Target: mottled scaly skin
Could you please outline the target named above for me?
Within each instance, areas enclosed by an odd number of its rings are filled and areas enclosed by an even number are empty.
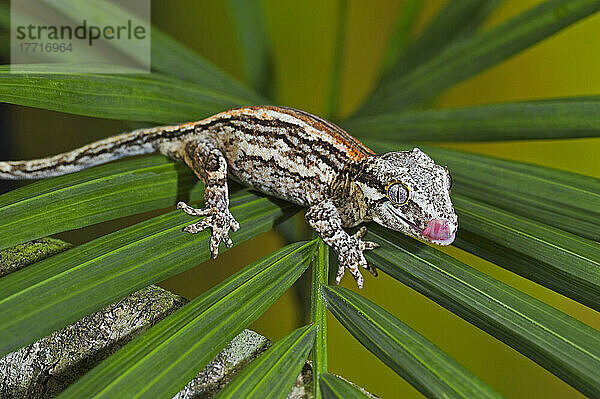
[[[234,179],[241,183],[255,188],[265,193],[305,206],[311,205],[330,197],[333,185],[342,170],[352,163],[357,163],[374,153],[338,127],[315,116],[296,110],[278,107],[249,107],[220,114],[202,127],[223,153],[229,165],[229,172]]]
[[[128,156],[158,152],[186,163],[205,184],[205,209],[195,209],[181,201],[177,206],[189,215],[205,217],[185,228],[186,232],[195,233],[209,227],[213,230],[210,245],[213,257],[217,256],[219,243],[232,244],[227,232],[240,227],[229,211],[228,176],[241,183],[263,192],[309,208],[306,214],[307,221],[338,254],[340,266],[336,280],[340,281],[345,269],[349,270],[361,288],[364,282],[358,267],[363,267],[376,274],[375,269],[368,265],[362,251],[377,247],[375,243],[361,241],[366,229],[361,229],[354,235],[349,235],[343,228],[373,220],[383,225],[426,241],[447,245],[453,240],[457,227],[457,221],[449,195],[451,182],[448,172],[419,150],[389,153],[379,156],[334,124],[302,111],[281,107],[263,106],[233,109],[196,122],[138,130],[103,140],[64,154],[33,161],[0,162],[0,179],[44,178],[65,174]]]

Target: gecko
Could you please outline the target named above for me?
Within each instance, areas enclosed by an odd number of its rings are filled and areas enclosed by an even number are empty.
[[[158,152],[178,161],[183,161],[205,185],[204,208],[196,209],[181,201],[176,207],[189,215],[202,218],[182,229],[193,235],[209,227],[212,231],[209,246],[213,259],[217,256],[221,241],[230,248],[233,244],[228,232],[237,230],[240,226],[229,210],[228,178],[266,194],[283,199],[307,208],[305,220],[337,254],[339,265],[335,281],[338,285],[347,269],[361,289],[364,282],[360,267],[377,276],[377,270],[365,260],[364,252],[378,247],[377,243],[362,240],[367,230],[364,226],[352,235],[344,230],[372,221],[388,228],[429,243],[448,245],[453,242],[459,225],[450,196],[452,180],[447,168],[437,164],[420,149],[377,154],[335,124],[301,110],[275,106],[248,106],[219,113],[203,120],[174,125],[139,129],[99,141],[69,152],[37,160],[0,162],[0,179],[39,179],[62,175],[126,157]]]

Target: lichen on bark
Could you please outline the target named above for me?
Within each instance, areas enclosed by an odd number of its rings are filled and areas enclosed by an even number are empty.
[[[9,248],[0,250],[0,277],[8,274],[68,249],[72,247],[72,245],[61,240],[50,238],[42,238]]]

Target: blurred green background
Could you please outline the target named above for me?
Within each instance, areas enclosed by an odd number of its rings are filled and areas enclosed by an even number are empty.
[[[507,397],[576,398],[582,395],[530,360],[414,291],[383,275],[376,279],[367,275],[363,294],[401,319],[435,343]],[[434,107],[453,107],[465,105],[600,93],[600,14],[571,27],[519,55],[447,91],[434,102]],[[317,1],[265,0],[264,5],[274,59],[274,83],[276,103],[303,109],[321,115],[326,113],[333,66],[339,3],[333,0]],[[340,104],[342,116],[348,115],[360,104],[375,82],[385,46],[402,3],[397,0],[349,0],[346,47],[341,58],[342,67]],[[80,117],[21,107],[3,105],[0,111],[4,121],[2,154],[14,159],[40,157],[64,151],[93,140],[126,130],[130,127],[122,122]],[[152,19],[154,23],[240,80],[246,79],[228,2],[180,0],[176,2],[152,2]],[[419,393],[367,351],[330,316],[329,323],[329,368],[383,398],[422,397]],[[445,145],[454,148],[549,166],[593,176],[600,177],[600,139]],[[270,232],[219,256],[217,260],[208,262],[162,283],[164,287],[191,299],[242,267],[282,246],[284,241],[276,232]],[[455,248],[447,248],[451,255],[599,329],[600,318],[596,312],[560,295]],[[274,341],[301,324],[301,302],[291,290],[252,326]],[[80,243],[140,220],[139,216],[59,235],[70,242]],[[507,0],[492,16],[483,28],[492,26],[536,4],[538,0]],[[443,0],[427,0],[413,36],[443,4]],[[347,276],[342,285],[355,290],[355,285]]]

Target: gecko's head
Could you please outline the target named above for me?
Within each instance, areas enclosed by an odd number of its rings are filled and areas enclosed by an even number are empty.
[[[356,181],[363,194],[365,216],[383,226],[403,233],[421,240],[441,245],[448,245],[453,242],[458,228],[458,221],[450,197],[452,181],[447,168],[438,165],[427,155],[416,147],[411,151],[386,153],[368,159]]]

